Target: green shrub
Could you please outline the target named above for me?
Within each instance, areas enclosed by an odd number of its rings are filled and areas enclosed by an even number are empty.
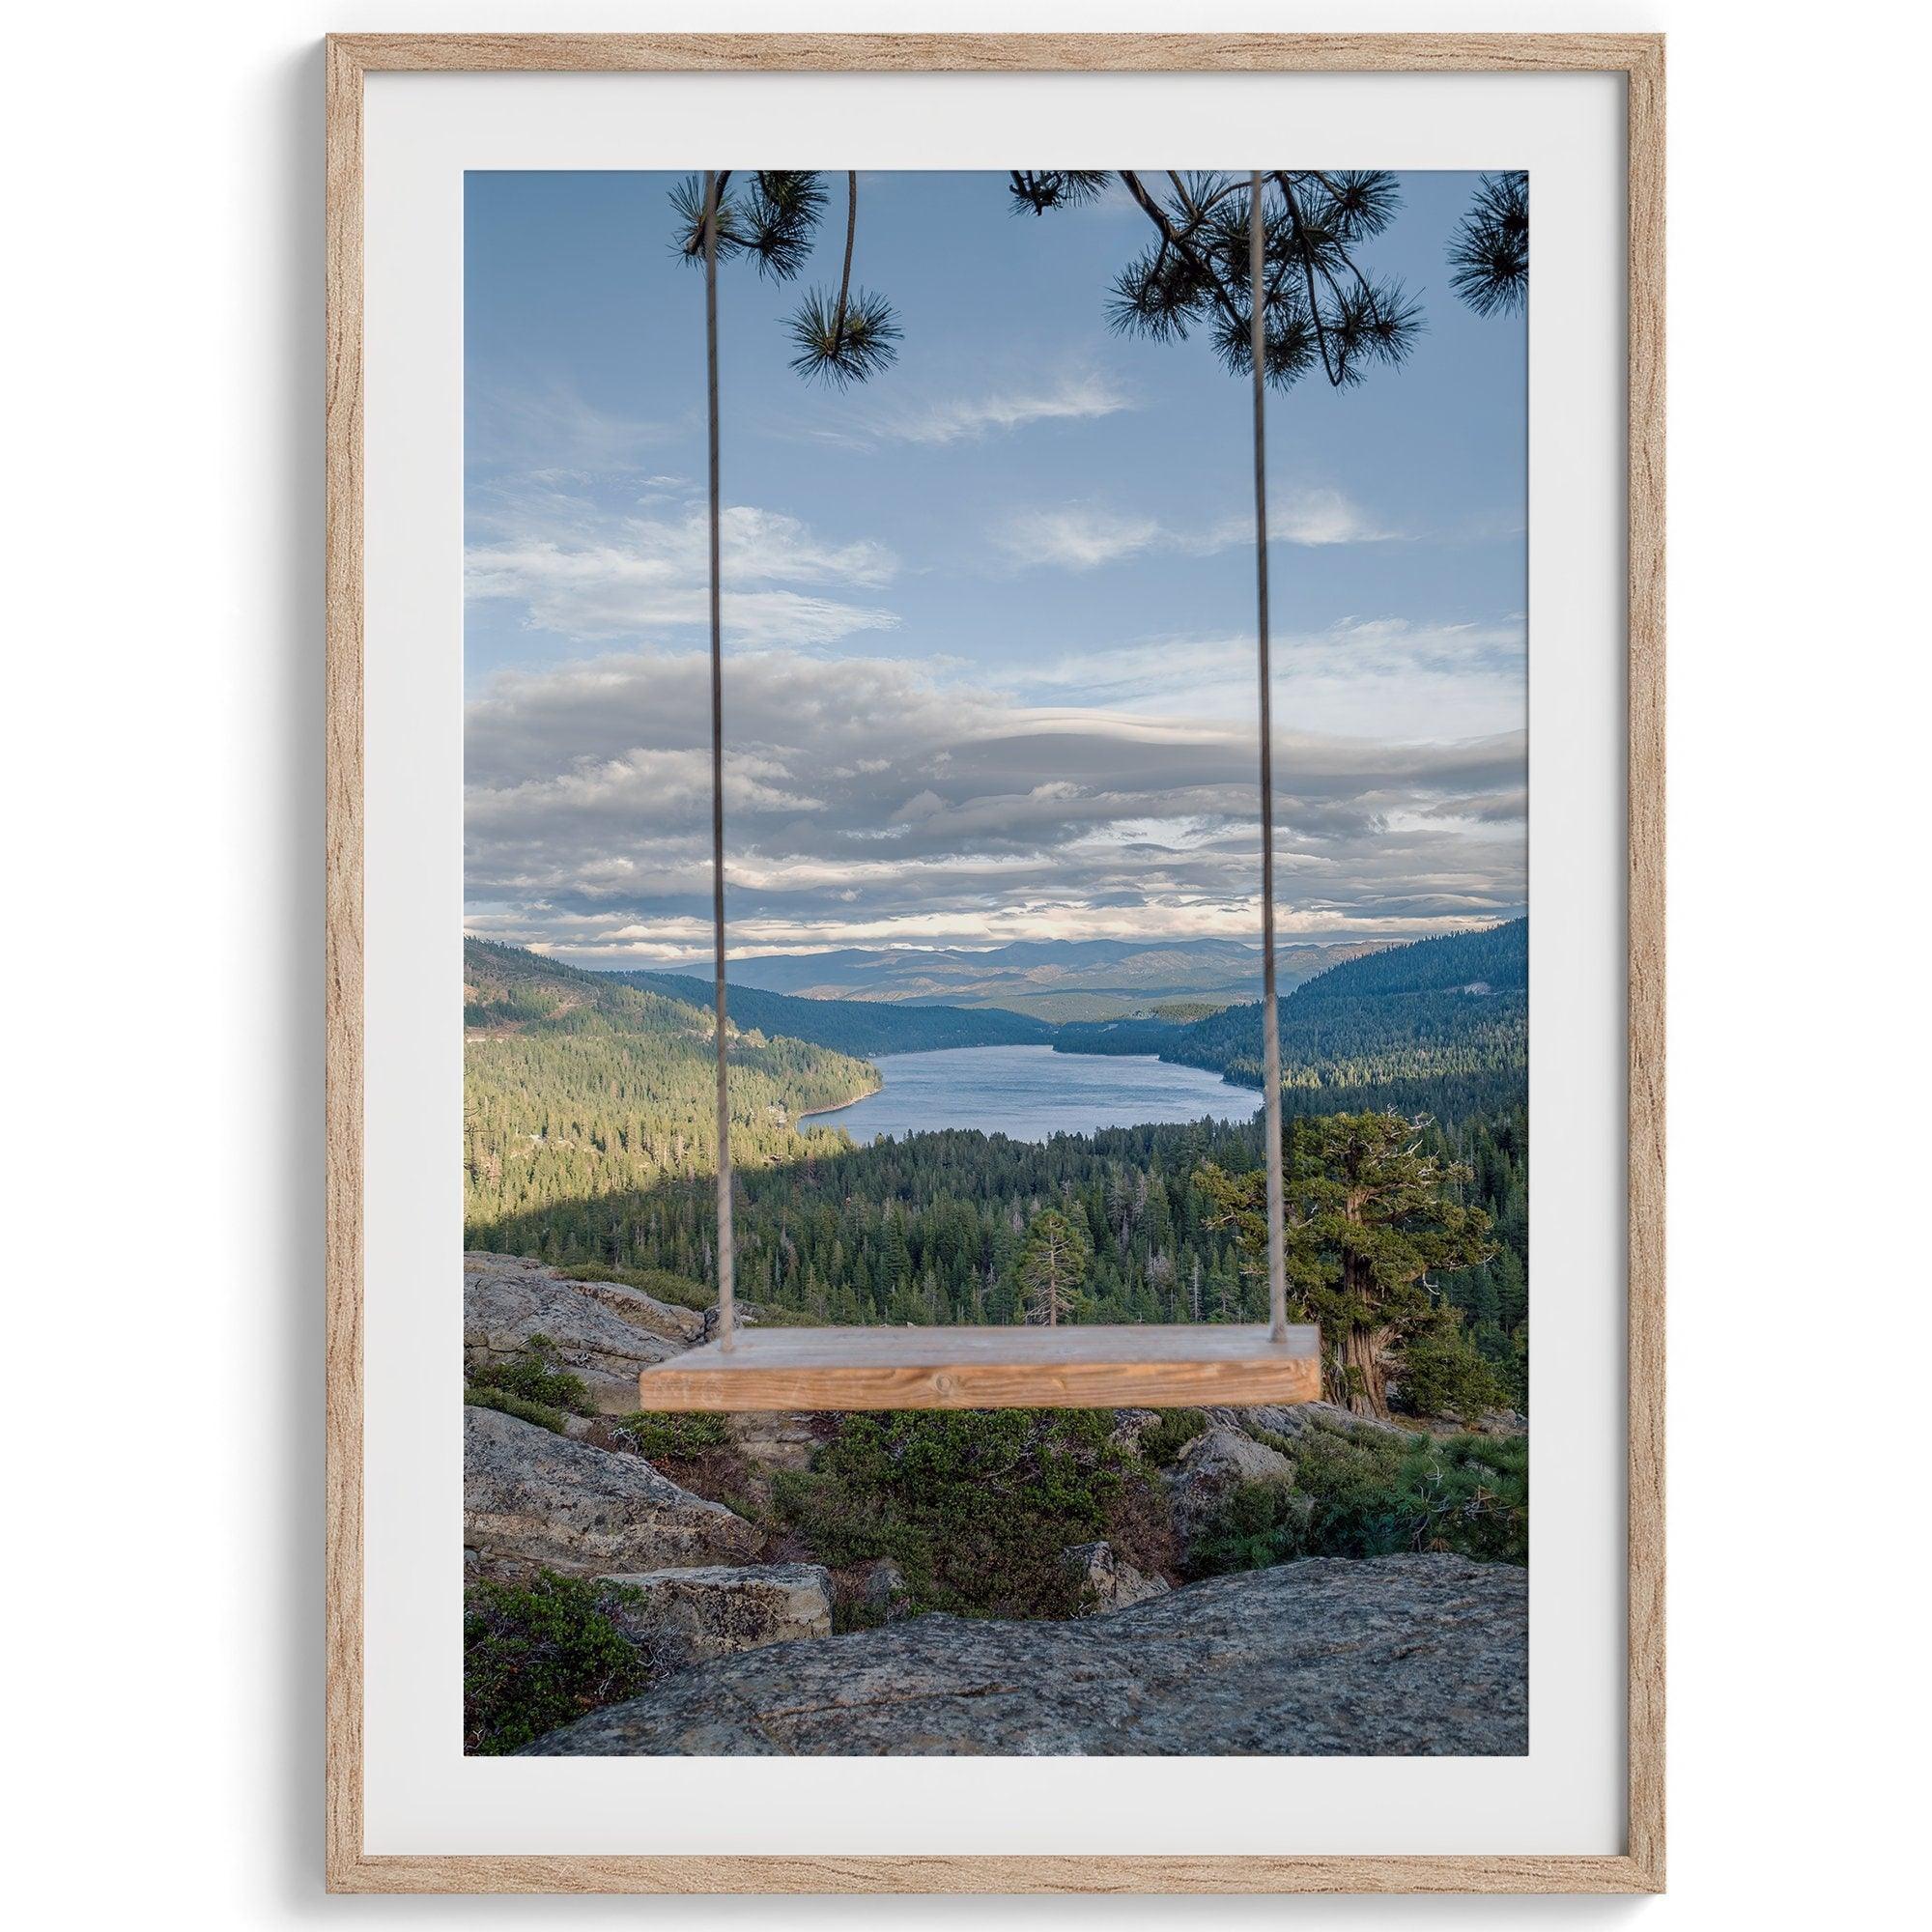
[[[583,1416],[595,1412],[587,1387],[580,1377],[554,1366],[554,1344],[543,1334],[532,1334],[526,1341],[522,1354],[508,1362],[490,1365],[470,1371],[469,1381],[473,1387],[502,1391],[528,1403]]]
[[[1502,1387],[1504,1406],[1526,1415],[1529,1409],[1528,1378],[1528,1338],[1526,1322],[1508,1334],[1496,1323],[1481,1323],[1473,1329],[1471,1338]]]
[[[1167,1467],[1176,1461],[1183,1448],[1207,1430],[1209,1418],[1200,1408],[1181,1408],[1163,1412],[1158,1422],[1144,1432],[1139,1438],[1140,1454],[1156,1467]]]
[[[465,1388],[465,1405],[495,1409],[559,1434],[565,1433],[564,1414],[555,1407],[527,1400],[505,1389],[470,1384]]]
[[[1297,1442],[1295,1486],[1245,1485],[1236,1490],[1194,1547],[1189,1568],[1198,1577],[1264,1567],[1306,1556],[1366,1557],[1415,1551],[1452,1551],[1487,1561],[1528,1562],[1528,1460],[1526,1439],[1463,1435],[1438,1440],[1418,1436],[1407,1440],[1315,1431]]]
[[[639,1453],[651,1460],[689,1460],[710,1450],[727,1447],[732,1437],[722,1416],[716,1414],[641,1411],[625,1416],[613,1423],[614,1429],[633,1442]]]
[[[1280,1483],[1244,1483],[1232,1492],[1207,1528],[1196,1539],[1187,1563],[1190,1576],[1205,1577],[1267,1568],[1313,1553],[1306,1496]]]
[[[641,1692],[648,1681],[648,1668],[637,1648],[620,1632],[611,1614],[612,1606],[640,1595],[627,1587],[566,1577],[545,1570],[527,1584],[479,1583],[467,1592],[465,1615],[465,1749],[471,1754],[506,1754],[592,1710]]]
[[[1065,1617],[1078,1610],[1078,1587],[1060,1560],[1065,1547],[1106,1536],[1136,1566],[1158,1570],[1165,1555],[1166,1515],[1147,1477],[1108,1438],[1113,1417],[1104,1411],[1001,1411],[886,1412],[845,1416],[808,1472],[781,1472],[774,1484],[777,1512],[818,1559],[837,1568],[890,1556],[902,1569],[911,1609],[1003,1617]]]
[[[1460,1322],[1445,1323],[1409,1339],[1403,1351],[1394,1406],[1405,1413],[1420,1416],[1453,1416],[1467,1422],[1506,1404],[1509,1392]]]

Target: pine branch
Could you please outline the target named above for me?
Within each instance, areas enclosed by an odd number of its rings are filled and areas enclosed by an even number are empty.
[[[1526,306],[1528,288],[1529,212],[1527,173],[1516,171],[1482,176],[1471,206],[1463,216],[1448,251],[1452,288],[1479,315],[1519,312]]]

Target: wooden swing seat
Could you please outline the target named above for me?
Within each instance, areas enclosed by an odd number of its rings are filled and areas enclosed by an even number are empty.
[[[648,1411],[782,1411],[1028,1407],[1149,1407],[1283,1405],[1319,1401],[1322,1390],[1317,1327],[1291,1326],[1286,1343],[1271,1343],[1266,1325],[1151,1325],[739,1328],[727,1349],[715,1342],[646,1369],[639,1376],[639,1406]]]

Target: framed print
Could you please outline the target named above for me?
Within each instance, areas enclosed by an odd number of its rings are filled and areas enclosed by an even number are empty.
[[[1662,1887],[1662,43],[1652,36],[338,36],[328,48],[328,1884],[338,1890],[1650,1890]]]

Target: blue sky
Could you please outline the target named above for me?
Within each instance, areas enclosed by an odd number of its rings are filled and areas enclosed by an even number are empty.
[[[891,298],[904,331],[895,367],[842,393],[799,381],[784,325],[804,287],[837,282],[843,191],[799,283],[772,285],[740,260],[721,269],[730,923],[735,950],[1256,932],[1254,609],[1248,392],[1201,339],[1156,344],[1108,330],[1108,286],[1151,231],[1124,193],[1041,217],[1016,214],[997,174],[862,175],[855,280]],[[708,945],[702,280],[672,254],[671,177],[634,174],[471,174],[467,197],[467,634],[470,929],[610,966],[688,957]],[[1474,178],[1405,175],[1402,212],[1363,257],[1420,295],[1427,326],[1409,360],[1345,392],[1308,379],[1268,400],[1282,924],[1289,937],[1404,936],[1515,913],[1523,895],[1525,323],[1471,315],[1448,291],[1444,251]]]

